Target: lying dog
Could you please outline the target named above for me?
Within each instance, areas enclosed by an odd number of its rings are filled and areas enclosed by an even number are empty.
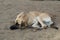
[[[37,11],[32,11],[28,13],[21,12],[20,14],[18,14],[16,20],[15,20],[15,26],[14,25],[9,28],[12,29],[13,26],[20,29],[20,28],[27,28],[29,25],[32,25],[29,27],[38,28],[38,29],[42,29],[47,27],[51,27],[52,24],[54,24],[54,22],[52,20],[51,16],[48,13],[41,13]],[[59,29],[57,27],[53,27],[57,29]],[[40,25],[37,24],[39,23]],[[18,23],[18,25],[16,23]],[[18,26],[19,25],[19,26]],[[14,28],[13,29],[14,29]]]

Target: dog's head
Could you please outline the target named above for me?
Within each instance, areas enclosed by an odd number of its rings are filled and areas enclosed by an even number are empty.
[[[17,17],[15,21],[15,23],[21,24],[24,20],[23,16],[24,18],[24,12],[21,12],[21,13],[17,15]]]
[[[15,21],[15,24],[10,27],[10,29],[15,30],[13,29],[18,29],[23,28],[24,25],[25,27],[25,16],[24,12],[21,12],[21,13],[17,15],[17,17]]]

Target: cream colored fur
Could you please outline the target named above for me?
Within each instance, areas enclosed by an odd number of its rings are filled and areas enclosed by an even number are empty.
[[[26,26],[33,24],[32,27],[43,28],[47,26],[50,27],[51,24],[53,24],[53,22],[50,15],[47,13],[41,13],[37,11],[31,11],[28,13],[21,12],[21,13],[17,15],[17,17],[15,21],[15,23],[18,22],[18,24],[21,24],[22,22],[25,23]],[[38,24],[38,21],[42,26],[43,27],[38,27],[40,26],[36,24]]]

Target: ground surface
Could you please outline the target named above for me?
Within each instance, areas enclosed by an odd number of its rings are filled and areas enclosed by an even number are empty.
[[[0,0],[0,40],[60,40],[60,2],[56,1],[58,2],[54,1],[53,2],[51,1],[46,1],[48,2],[44,1],[46,2],[42,1],[44,2],[40,1],[36,1],[38,2],[34,1],[22,0]],[[22,31],[20,30],[10,30],[9,28],[11,24],[12,26],[12,21],[14,21],[16,17],[16,15],[20,12],[22,11],[29,12],[30,11],[34,11],[47,12],[51,14],[57,15],[56,16],[56,21],[55,19],[56,24],[59,28],[59,30],[51,29],[53,28],[48,28],[48,29],[35,32],[28,30],[27,29]]]

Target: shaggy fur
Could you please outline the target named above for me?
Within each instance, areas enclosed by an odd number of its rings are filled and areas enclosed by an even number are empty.
[[[18,28],[26,28],[29,27],[29,25],[31,25],[31,27],[35,28],[42,29],[42,28],[51,27],[52,24],[54,23],[52,20],[52,18],[51,18],[50,14],[47,13],[41,13],[37,11],[32,11],[28,13],[21,12],[20,14],[18,14],[15,21],[15,25],[14,25],[9,28],[13,29],[13,27],[16,27],[16,28],[14,28],[14,29],[18,29]],[[58,29],[56,26],[55,29]],[[16,23],[18,23],[18,25]],[[38,24],[40,24],[38,25]],[[19,26],[20,25],[20,26]],[[53,27],[54,28],[54,27]]]

